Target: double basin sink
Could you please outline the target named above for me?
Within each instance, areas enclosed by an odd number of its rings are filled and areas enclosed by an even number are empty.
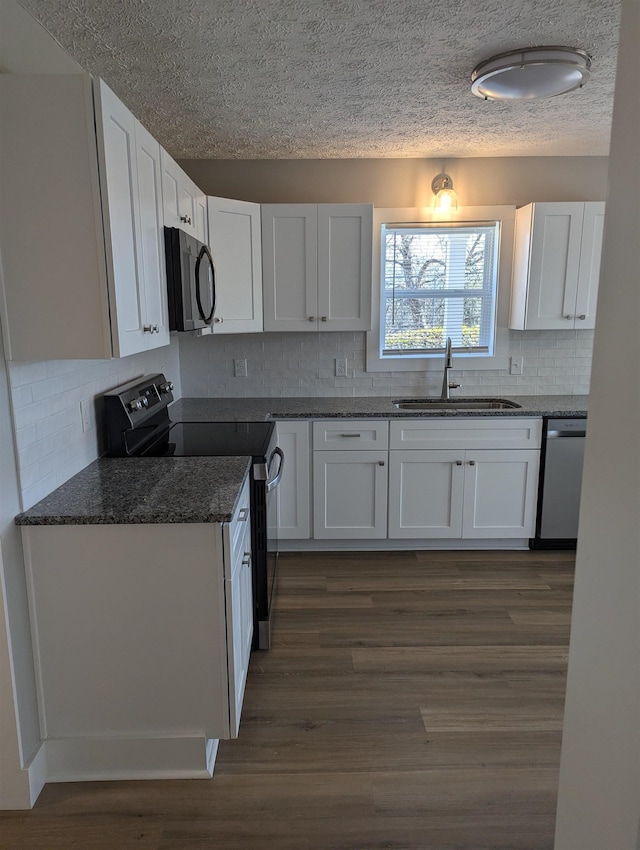
[[[504,410],[521,408],[519,404],[505,399],[497,398],[470,398],[459,397],[450,399],[434,398],[408,399],[399,399],[391,402],[397,410],[415,411],[442,410]]]

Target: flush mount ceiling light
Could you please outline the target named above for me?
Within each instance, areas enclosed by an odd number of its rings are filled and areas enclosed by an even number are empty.
[[[434,202],[434,209],[442,212],[454,210],[458,209],[458,202],[457,195],[453,188],[453,182],[450,176],[445,173],[441,173],[434,178],[431,185],[433,191],[435,195]]]
[[[526,48],[502,53],[478,64],[471,75],[473,94],[486,100],[527,100],[557,96],[583,86],[590,78],[591,57],[583,49],[555,46]]]

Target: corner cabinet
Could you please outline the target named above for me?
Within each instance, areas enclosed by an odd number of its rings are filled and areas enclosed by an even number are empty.
[[[263,331],[261,232],[260,204],[216,197],[208,197],[208,243],[212,253],[216,278],[216,312],[213,328],[215,333],[254,333]]]
[[[589,329],[594,328],[603,236],[605,208],[604,202],[569,202],[565,203],[532,203],[517,210],[513,264],[510,327],[514,329]]]
[[[34,645],[41,730],[46,754],[48,781],[85,781],[101,779],[205,777],[212,774],[218,739],[237,738],[250,654],[253,620],[248,477],[230,523],[131,524],[23,526],[22,530]]]
[[[163,219],[159,145],[102,82],[87,75],[4,75],[0,75],[2,110],[0,125],[2,202],[0,214],[6,354],[9,359],[30,360],[121,357],[169,343],[162,223]]]
[[[326,204],[316,205],[280,204],[262,206],[264,331],[371,330],[372,251],[372,204]]]

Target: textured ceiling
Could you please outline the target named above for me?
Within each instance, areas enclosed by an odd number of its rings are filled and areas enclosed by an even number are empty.
[[[20,0],[86,70],[102,77],[175,158],[243,159],[604,155],[608,154],[617,47],[620,0],[308,0]],[[592,77],[583,89],[554,98],[532,102],[496,103],[482,101],[470,93],[470,76],[475,64],[497,53],[526,46],[553,44],[581,47],[592,56]]]

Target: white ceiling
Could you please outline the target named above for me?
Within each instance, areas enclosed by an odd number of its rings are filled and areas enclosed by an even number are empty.
[[[608,153],[618,36],[619,0],[309,0],[20,0],[86,70],[102,77],[175,158],[260,159],[604,155]],[[535,102],[495,103],[482,101],[470,93],[470,76],[475,64],[500,52],[533,45],[564,45],[583,48],[592,56],[592,77],[585,87],[573,93]]]

